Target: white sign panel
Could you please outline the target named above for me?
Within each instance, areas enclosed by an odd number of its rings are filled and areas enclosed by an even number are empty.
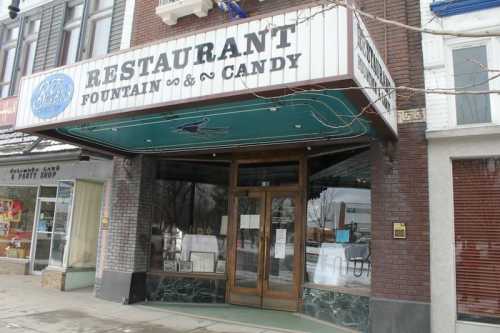
[[[288,12],[269,17],[247,21],[220,28],[121,52],[102,58],[80,63],[31,76],[23,80],[21,85],[16,129],[24,129],[95,117],[102,115],[177,103],[188,100],[221,94],[233,94],[250,89],[263,89],[344,75],[349,72],[348,11],[341,7],[324,11],[320,6]]]
[[[132,49],[23,78],[21,85],[16,127],[20,130],[43,126],[57,127],[64,123],[89,119],[132,111],[196,101],[203,99],[234,95],[256,90],[260,91],[343,80],[349,78],[353,80],[353,85],[361,87],[364,94],[387,124],[396,132],[395,93],[390,89],[394,84],[363,23],[343,7],[327,8],[316,6],[224,26],[214,30],[205,31]]]
[[[369,35],[364,23],[356,17],[354,17],[353,24],[353,64],[354,76],[360,87],[365,88],[363,91],[371,102],[373,106],[388,125],[397,133],[396,93],[391,87],[396,87],[379,53]]]

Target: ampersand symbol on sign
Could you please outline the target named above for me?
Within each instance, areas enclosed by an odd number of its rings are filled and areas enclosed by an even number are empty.
[[[196,82],[195,78],[190,74],[188,74],[185,79],[184,84],[185,87],[193,86]]]

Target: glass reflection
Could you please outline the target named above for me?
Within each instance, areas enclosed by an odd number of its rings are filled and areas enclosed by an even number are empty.
[[[261,212],[262,198],[238,197],[238,214],[236,252],[236,263],[235,286],[245,288],[256,288],[258,285],[258,276],[260,252],[259,251],[261,232]]]
[[[357,152],[318,158],[310,162],[310,172],[309,195],[307,207],[306,264],[306,282],[322,285],[346,288],[368,288],[371,283],[371,253],[370,249],[371,227],[370,158],[368,152]]]
[[[228,222],[228,166],[195,163],[164,161],[159,166],[159,177],[164,178],[156,181],[155,188],[151,244],[150,271],[189,274],[203,273],[226,274],[226,245]]]
[[[296,208],[295,199],[288,197],[276,197],[272,199],[271,208],[271,225],[270,256],[268,260],[269,274],[268,281],[268,288],[274,291],[285,292],[289,292],[293,291],[294,252],[295,224]]]

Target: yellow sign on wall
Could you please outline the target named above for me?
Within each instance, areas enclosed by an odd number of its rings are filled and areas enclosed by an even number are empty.
[[[404,223],[394,223],[393,226],[393,238],[396,239],[405,239],[407,238],[406,231],[406,224]]]

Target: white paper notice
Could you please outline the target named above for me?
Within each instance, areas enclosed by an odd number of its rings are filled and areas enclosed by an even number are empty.
[[[251,215],[240,215],[240,229],[249,229],[250,225]]]
[[[277,259],[285,259],[286,253],[285,254],[286,247],[286,243],[276,243],[275,246],[275,253],[274,257]]]
[[[250,225],[249,228],[252,229],[260,229],[260,215],[251,215]]]
[[[286,243],[286,239],[287,229],[276,229],[276,243]]]
[[[227,235],[228,217],[229,216],[222,216],[221,219],[220,235]]]

